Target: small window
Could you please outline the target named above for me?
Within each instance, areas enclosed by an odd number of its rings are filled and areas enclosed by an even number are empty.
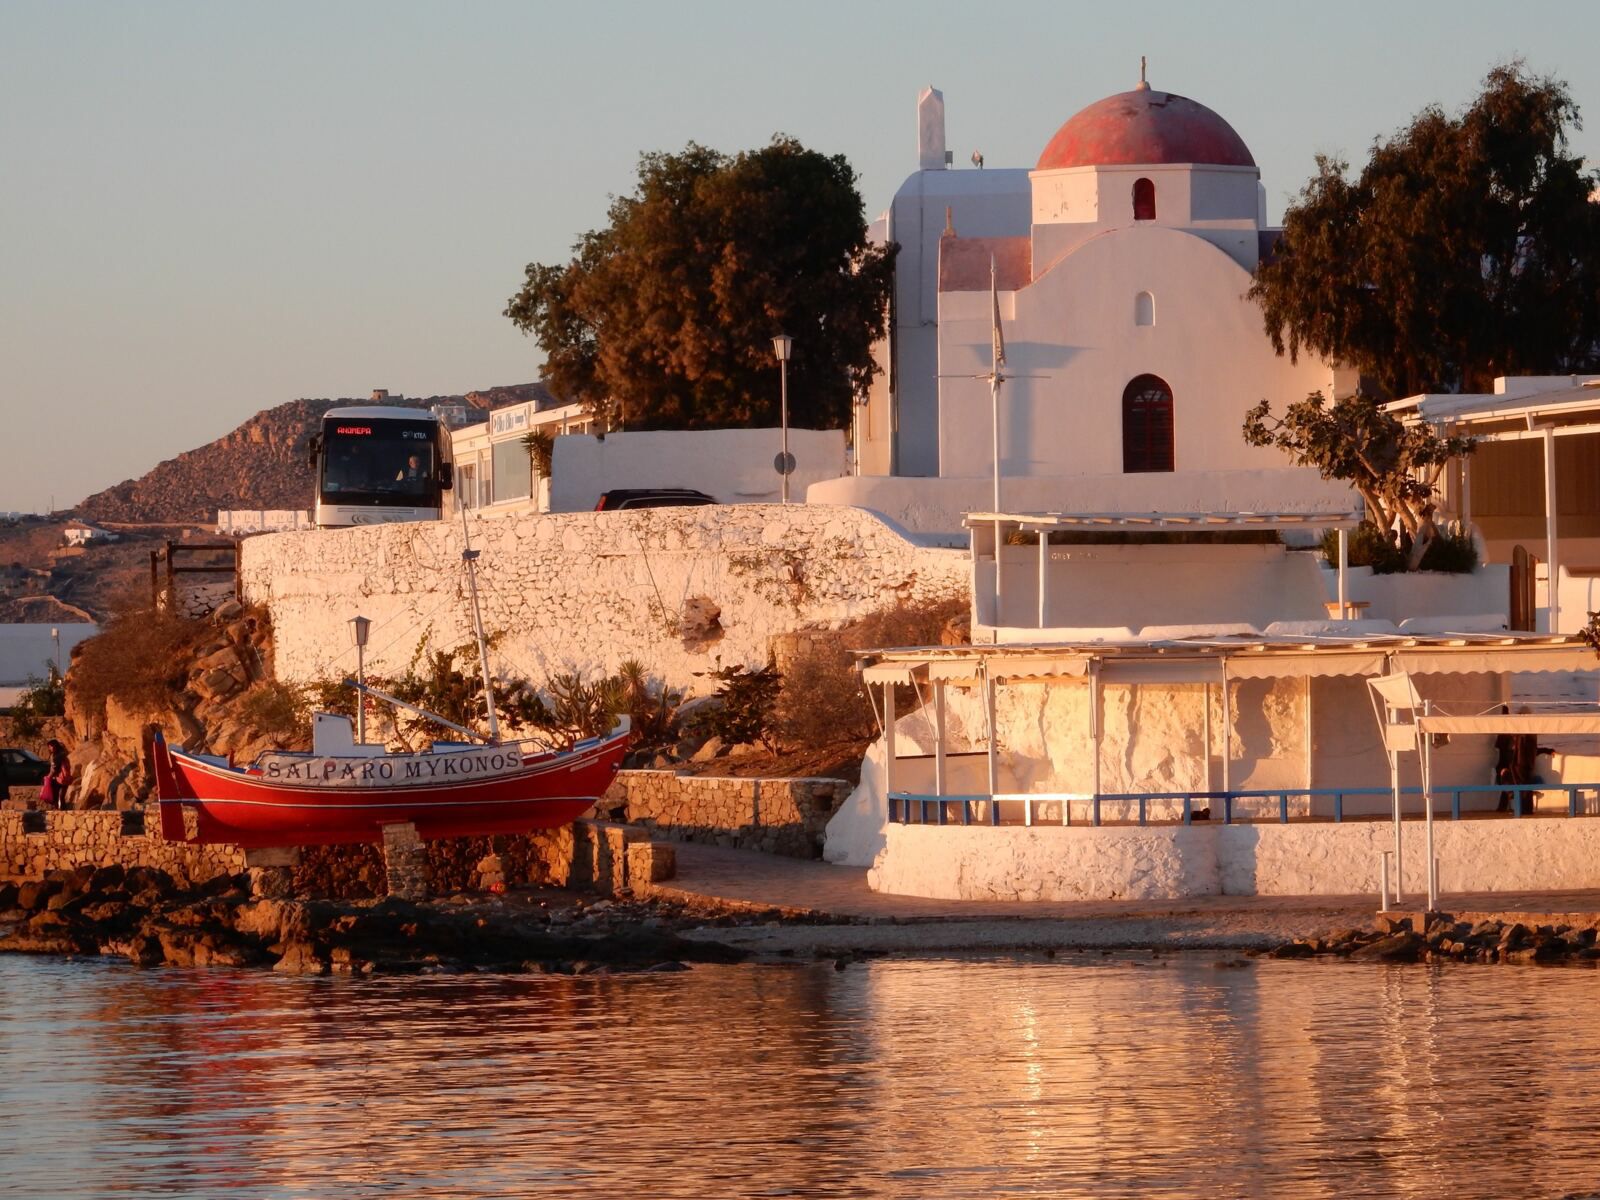
[[[1136,296],[1135,309],[1136,326],[1151,326],[1155,325],[1153,295],[1148,292],[1141,292]]]
[[[1123,397],[1123,449],[1125,473],[1170,472],[1174,470],[1174,407],[1172,389],[1162,378],[1146,374],[1134,378],[1126,387]]]
[[[1156,202],[1153,182],[1147,178],[1140,178],[1133,184],[1133,208],[1135,221],[1152,221],[1156,219]]]

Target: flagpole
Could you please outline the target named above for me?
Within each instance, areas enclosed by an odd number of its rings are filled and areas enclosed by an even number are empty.
[[[1003,550],[1001,512],[1000,392],[1003,379],[1002,369],[1005,359],[998,304],[996,260],[991,256],[992,364],[990,375],[991,391],[993,495],[995,562],[994,602],[994,619],[997,629],[1002,623],[1002,556]]]

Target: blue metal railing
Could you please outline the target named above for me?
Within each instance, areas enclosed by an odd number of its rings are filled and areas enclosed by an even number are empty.
[[[1293,820],[1343,822],[1346,799],[1382,800],[1382,805],[1372,805],[1370,817],[1386,817],[1393,793],[1386,787],[1333,789],[1289,789],[1132,793],[1017,793],[932,795],[894,791],[887,800],[890,822],[944,825],[948,823],[1001,825],[1007,806],[1020,813],[1021,823],[1072,825],[1071,806],[1089,807],[1089,825],[1100,826],[1108,819],[1134,820],[1140,827],[1152,824],[1191,824],[1196,820],[1218,819],[1224,824],[1262,821],[1256,812],[1275,810],[1275,823],[1289,823]],[[1589,816],[1581,802],[1584,792],[1600,796],[1600,783],[1481,784],[1433,788],[1435,817],[1444,816],[1440,802],[1449,799],[1449,820],[1462,820],[1464,797],[1495,797],[1508,806],[1510,818],[1532,813],[1537,793],[1565,793],[1564,817]],[[1423,819],[1421,787],[1402,788],[1402,816],[1406,819]],[[1170,809],[1181,803],[1181,815],[1151,821],[1150,806],[1158,803]],[[1332,818],[1312,814],[1316,801],[1328,801]],[[1055,806],[1060,808],[1053,820],[1041,821],[1041,810]],[[1304,799],[1305,812],[1291,815],[1291,800]],[[1470,810],[1481,816],[1497,815],[1496,809],[1480,807]],[[1417,801],[1414,812],[1405,812],[1407,798]],[[980,818],[977,805],[987,806]]]

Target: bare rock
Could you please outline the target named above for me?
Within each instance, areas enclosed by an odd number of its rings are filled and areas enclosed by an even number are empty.
[[[713,736],[698,748],[693,754],[689,761],[697,763],[712,761],[724,752],[725,747],[724,743],[720,737]]]

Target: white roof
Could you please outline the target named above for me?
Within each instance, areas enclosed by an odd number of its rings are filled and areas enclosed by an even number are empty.
[[[1323,510],[1301,510],[1270,512],[1060,512],[1016,513],[974,512],[965,514],[965,524],[969,526],[1001,523],[1036,529],[1075,529],[1089,531],[1205,531],[1276,530],[1292,528],[1355,528],[1361,521],[1361,513]]]
[[[387,419],[405,419],[423,421],[437,421],[437,417],[427,409],[391,406],[366,405],[333,408],[324,413],[325,418],[372,420]]]
[[[1592,383],[1527,394],[1423,394],[1388,403],[1383,409],[1404,419],[1408,416],[1425,420],[1446,420],[1467,424],[1478,422],[1513,420],[1531,417],[1573,415],[1593,410],[1600,413],[1600,383]]]
[[[976,646],[899,648],[857,652],[858,661],[873,671],[869,678],[937,672],[944,677],[974,677],[981,667],[1000,679],[1085,674],[1093,664],[1107,680],[1122,676],[1142,682],[1176,682],[1225,677],[1230,679],[1370,675],[1407,671],[1417,674],[1497,674],[1519,672],[1600,672],[1600,656],[1578,636],[1479,632],[1416,634],[1378,632],[1368,633],[1220,636],[1080,644],[1009,644]]]

